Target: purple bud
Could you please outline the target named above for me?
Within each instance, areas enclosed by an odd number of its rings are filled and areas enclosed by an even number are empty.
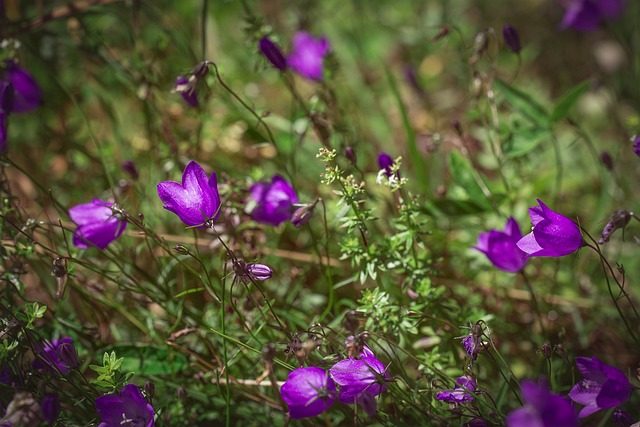
[[[58,351],[60,355],[60,359],[64,364],[70,368],[74,368],[78,366],[79,362],[77,352],[74,346],[72,341],[67,341],[60,344],[58,348]]]
[[[462,137],[463,136],[463,132],[462,125],[460,121],[456,119],[455,119],[451,121],[451,126],[455,133],[460,137]]]
[[[59,400],[57,395],[53,394],[46,394],[40,406],[44,420],[49,424],[53,424],[59,416],[61,408]]]
[[[345,147],[344,153],[346,158],[353,164],[355,165],[357,159],[355,150],[352,146],[348,145],[350,146]]]
[[[287,61],[284,55],[277,45],[271,41],[268,37],[263,37],[259,42],[259,48],[261,52],[268,60],[274,67],[281,71],[285,71],[287,68]]]
[[[40,88],[31,74],[25,69],[19,66],[12,60],[5,61],[7,67],[4,74],[4,79],[12,83],[14,90],[14,98],[11,113],[20,113],[32,111],[40,105],[42,100],[42,93]]]
[[[176,78],[174,84],[173,92],[181,94],[184,101],[190,106],[195,108],[199,106],[199,103],[195,86],[197,81],[196,76],[185,76],[181,75]]]
[[[127,160],[123,162],[122,162],[121,166],[124,171],[128,173],[133,180],[137,180],[139,178],[139,174],[136,167],[135,163],[131,160]]]
[[[612,416],[618,427],[631,427],[634,423],[634,421],[630,414],[624,410],[620,409],[617,409],[613,412]]]
[[[509,24],[504,24],[503,29],[503,36],[505,44],[515,53],[519,53],[521,51],[521,47],[519,35],[516,29]]]
[[[544,358],[549,359],[551,359],[553,352],[553,350],[550,343],[546,342],[541,346],[540,351]]]
[[[305,224],[312,216],[317,202],[313,202],[315,203],[310,203],[296,209],[292,215],[291,222],[295,227],[299,227]]]
[[[155,389],[155,385],[152,380],[148,380],[144,385],[144,390],[147,396],[151,398],[154,396]]]
[[[391,177],[392,173],[391,167],[394,163],[394,161],[389,154],[385,153],[386,152],[381,152],[378,156],[378,165],[380,170],[384,170],[387,177]]]
[[[13,86],[11,82],[7,80],[2,80],[0,83],[0,111],[6,113],[6,114],[11,113],[14,104],[15,94]]]
[[[245,266],[247,273],[249,273],[254,280],[258,280],[263,281],[271,278],[273,273],[272,269],[265,265],[261,264],[249,264]]]
[[[598,242],[599,244],[603,244],[609,241],[610,236],[618,229],[624,229],[629,222],[633,216],[633,214],[623,209],[619,209],[610,216],[609,222],[605,226],[601,234],[601,237]]]
[[[633,145],[632,147],[635,154],[640,157],[640,135],[634,135],[632,138]]]
[[[600,159],[603,165],[607,170],[612,171],[614,167],[613,160],[613,159],[610,154],[606,151],[602,151],[600,154]]]

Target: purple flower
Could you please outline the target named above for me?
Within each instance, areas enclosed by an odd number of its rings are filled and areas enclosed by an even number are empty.
[[[189,76],[179,75],[174,82],[174,87],[172,91],[180,94],[185,102],[190,106],[195,108],[199,106],[199,102],[196,90],[195,83],[195,79],[193,76]]]
[[[289,67],[299,74],[310,79],[319,80],[323,80],[323,62],[324,56],[330,51],[330,45],[327,39],[324,37],[317,39],[312,36],[308,33],[303,31],[295,34],[292,43],[292,50],[287,60]]]
[[[13,86],[11,82],[7,80],[0,80],[0,112],[3,112],[7,114],[11,113],[13,109],[15,94]]]
[[[558,257],[570,254],[578,250],[582,245],[583,241],[578,226],[570,219],[550,209],[539,199],[537,199],[540,206],[530,207],[529,212],[533,226],[532,232],[525,236],[517,242],[517,246],[526,253],[526,257],[543,256]]]
[[[516,273],[523,269],[527,262],[525,253],[518,247],[517,243],[523,237],[519,225],[513,217],[509,217],[505,226],[504,232],[497,230],[490,230],[479,235],[477,245],[473,248],[485,254],[490,261],[498,268],[504,271],[512,273]]]
[[[158,195],[164,204],[164,208],[174,213],[188,226],[202,226],[207,220],[214,220],[218,218],[221,203],[217,187],[217,178],[215,172],[208,178],[206,173],[198,163],[191,161],[186,167],[182,176],[182,184],[172,181],[161,182],[157,186]]]
[[[477,360],[477,357],[481,347],[481,338],[475,336],[472,332],[462,339],[462,343],[464,347],[467,354],[470,358],[473,361]]]
[[[114,212],[114,203],[100,200],[95,198],[92,202],[75,206],[69,209],[69,214],[71,218],[78,226],[74,233],[73,243],[77,248],[86,249],[95,246],[102,250],[123,233],[127,224],[126,220],[121,215]]]
[[[579,413],[579,418],[584,418],[600,410],[620,406],[628,400],[632,391],[632,386],[624,373],[613,367],[604,364],[595,357],[589,358],[579,356],[576,360],[576,364],[584,378],[577,383],[569,393],[569,397],[577,403],[585,405]]]
[[[540,384],[532,381],[523,381],[521,385],[522,393],[525,403],[523,407],[513,411],[507,416],[506,423],[508,427],[578,427],[578,420],[576,415],[569,400],[562,396],[557,395],[551,392],[544,383]]]
[[[450,403],[461,403],[473,401],[475,398],[474,394],[476,390],[476,382],[471,378],[466,376],[462,376],[457,378],[455,382],[457,383],[453,390],[445,390],[437,393],[436,398],[438,400]]]
[[[616,409],[613,413],[612,416],[618,427],[631,427],[634,423],[634,421],[630,414],[624,410],[620,409]]]
[[[60,413],[61,408],[58,396],[55,394],[48,394],[44,396],[44,397],[40,406],[44,420],[49,424],[53,424],[57,419]]]
[[[258,182],[250,187],[250,195],[251,199],[250,204],[254,206],[250,213],[252,218],[258,222],[277,226],[286,221],[291,220],[295,204],[299,202],[293,187],[279,175],[275,175],[270,182]]]
[[[70,370],[78,365],[78,360],[77,353],[73,344],[73,339],[69,337],[65,337],[51,341],[45,341],[43,346],[36,346],[36,358],[32,364],[33,368],[38,370],[45,369],[55,374],[59,371],[63,375],[67,374]]]
[[[632,140],[633,143],[632,148],[635,154],[639,157],[640,157],[640,135],[634,135],[631,140]]]
[[[299,368],[289,373],[288,378],[282,386],[280,391],[283,399],[289,407],[289,414],[293,419],[313,417],[318,415],[328,409],[335,399],[336,386],[334,382],[323,369],[316,367],[308,367],[306,368]]]
[[[41,104],[42,98],[42,93],[40,88],[35,80],[28,71],[18,65],[12,60],[5,61],[6,67],[4,74],[4,79],[12,84],[14,91],[13,107],[10,113],[22,113],[31,111],[35,109]]]
[[[102,422],[97,427],[154,427],[154,408],[147,402],[139,388],[132,384],[128,384],[122,388],[119,394],[109,394],[98,397],[95,402],[97,412]]]
[[[281,71],[285,71],[287,68],[287,61],[284,55],[277,45],[271,41],[268,37],[264,36],[259,42],[259,48],[261,52],[268,60],[274,67]]]
[[[503,24],[503,38],[505,43],[514,53],[518,53],[521,51],[521,47],[519,35],[517,30],[509,24]]]
[[[377,158],[379,169],[385,171],[385,174],[389,179],[393,174],[391,167],[393,166],[394,162],[393,158],[388,154],[384,152],[381,152],[378,156]]]
[[[265,265],[261,264],[249,264],[245,267],[248,274],[255,280],[263,281],[268,279],[272,277],[273,272],[271,268]]]
[[[386,388],[385,382],[389,376],[386,370],[386,366],[372,354],[370,349],[362,349],[360,360],[350,357],[338,362],[330,369],[330,373],[335,382],[341,386],[339,391],[338,398],[340,402],[348,404],[359,404],[371,416],[375,415],[376,411],[376,405],[374,397],[382,393]]]
[[[624,0],[571,0],[567,7],[560,26],[563,29],[570,28],[581,31],[587,32],[596,30],[604,20],[614,18],[622,13],[624,9]]]
[[[316,202],[306,204],[299,207],[293,212],[291,219],[292,224],[296,227],[300,227],[309,221],[309,220],[313,215],[318,200],[314,201]]]

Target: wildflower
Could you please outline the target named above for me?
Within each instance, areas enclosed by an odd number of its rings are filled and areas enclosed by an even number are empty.
[[[173,93],[179,93],[187,104],[192,107],[198,107],[199,105],[198,95],[196,89],[198,82],[202,80],[205,77],[209,70],[209,61],[202,61],[187,74],[177,76],[174,82],[174,86],[172,90]]]
[[[601,237],[598,242],[599,244],[603,244],[609,241],[610,236],[618,229],[622,228],[624,231],[624,229],[630,221],[634,214],[623,209],[619,209],[610,216],[609,222],[605,226],[601,234]]]
[[[251,217],[258,222],[277,226],[286,221],[291,219],[295,204],[298,203],[298,198],[292,186],[279,175],[272,176],[271,182],[260,182],[256,183],[250,187],[250,201],[249,205]]]
[[[315,208],[316,204],[318,203],[319,199],[314,202],[306,204],[299,207],[294,211],[291,217],[291,222],[295,227],[299,227],[303,225],[308,222],[313,215]]]
[[[513,52],[517,54],[521,51],[521,47],[519,35],[517,30],[509,24],[503,24],[503,38],[505,43]]]
[[[282,386],[280,391],[283,399],[289,407],[289,414],[293,419],[313,417],[318,415],[328,409],[332,404],[335,398],[336,386],[334,381],[323,369],[316,367],[309,367],[305,368],[299,368],[289,373],[288,378]]]
[[[524,406],[509,413],[506,420],[507,427],[555,427],[559,426],[568,427],[578,427],[578,420],[576,415],[569,400],[564,397],[552,393],[544,383],[540,384],[532,381],[523,381],[521,384],[523,398],[525,402]]]
[[[119,394],[109,394],[98,397],[95,402],[97,412],[102,422],[97,427],[154,427],[154,408],[147,402],[139,388],[131,383],[122,388]]]
[[[505,226],[504,232],[497,230],[490,230],[479,235],[477,245],[472,248],[485,254],[491,263],[501,270],[512,273],[516,273],[524,268],[527,262],[525,253],[518,247],[517,243],[523,237],[519,225],[513,217],[509,217]]]
[[[0,80],[0,111],[8,114],[12,112],[14,103],[15,93],[13,85],[10,81],[6,80]]]
[[[578,226],[570,219],[550,209],[539,199],[537,199],[540,206],[530,207],[529,212],[533,226],[532,232],[525,236],[517,242],[517,246],[526,253],[526,257],[541,256],[558,257],[570,254],[578,250],[582,245],[582,238]]]
[[[36,359],[32,362],[33,369],[46,369],[53,373],[59,372],[64,375],[68,373],[73,368],[78,367],[78,362],[77,353],[73,344],[73,339],[69,337],[64,337],[51,341],[45,341],[43,346],[36,346]]]
[[[364,347],[361,353],[362,357],[358,359],[351,357],[338,362],[330,369],[330,373],[335,382],[341,386],[339,391],[338,398],[340,402],[348,404],[359,404],[371,416],[375,415],[376,411],[376,406],[374,397],[382,393],[387,388],[384,383],[389,376],[383,363],[374,356],[368,348],[365,351]]]
[[[11,83],[13,87],[13,103],[10,113],[25,113],[36,109],[41,104],[42,98],[42,93],[40,87],[30,73],[25,69],[19,66],[12,60],[5,60],[6,67],[4,73],[3,79]]]
[[[60,413],[61,408],[58,396],[55,394],[48,394],[44,396],[44,397],[40,406],[42,411],[42,415],[45,421],[49,424],[53,424],[57,419]]]
[[[268,37],[264,36],[259,42],[259,48],[261,52],[268,60],[274,67],[281,71],[285,71],[287,68],[287,61],[284,55],[277,45],[271,41]]]
[[[209,220],[217,220],[221,203],[217,187],[217,177],[215,172],[208,178],[202,167],[192,160],[186,167],[182,176],[182,184],[172,181],[161,182],[157,186],[157,192],[164,205],[165,209],[175,214],[188,226],[201,226]]]
[[[635,154],[640,157],[640,135],[634,135],[631,140],[632,140],[633,144],[632,148]]]
[[[382,152],[378,155],[377,161],[378,161],[379,168],[380,170],[384,170],[385,175],[389,178],[393,175],[392,168],[394,161],[388,153]]]
[[[69,209],[69,214],[71,218],[78,226],[74,233],[73,243],[77,248],[86,249],[94,245],[102,250],[106,248],[109,244],[120,236],[125,230],[127,223],[123,216],[113,211],[117,209],[113,203],[94,198],[92,202],[75,206]]]
[[[589,358],[579,356],[576,360],[576,365],[584,378],[577,383],[569,393],[569,397],[575,402],[586,406],[579,412],[579,418],[584,418],[600,410],[620,406],[628,400],[632,391],[632,386],[624,373],[613,367],[604,364],[595,357]]]
[[[612,417],[618,427],[632,427],[634,421],[630,414],[626,411],[621,409],[617,409],[613,412]]]
[[[455,382],[457,383],[453,390],[445,390],[437,393],[436,398],[438,400],[450,403],[460,403],[469,402],[475,399],[473,394],[476,390],[476,382],[471,378],[467,376],[462,376],[457,378]]]
[[[596,30],[601,25],[602,21],[614,18],[621,14],[624,8],[624,0],[571,0],[567,7],[560,26],[561,29],[571,28],[580,31],[588,32]]]
[[[248,274],[255,280],[263,281],[268,279],[272,277],[273,272],[271,268],[265,265],[261,264],[248,264],[245,268]]]
[[[316,39],[307,32],[299,32],[294,35],[292,46],[292,50],[287,60],[289,67],[299,74],[310,79],[319,80],[323,80],[323,62],[324,56],[330,51],[330,45],[327,39],[324,37]]]

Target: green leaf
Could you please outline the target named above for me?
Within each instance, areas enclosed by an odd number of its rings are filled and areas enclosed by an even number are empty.
[[[118,354],[124,357],[121,368],[123,372],[135,371],[137,374],[145,376],[152,375],[168,375],[175,374],[188,366],[188,359],[184,355],[166,347],[160,347],[149,345],[123,345],[116,348]]]
[[[592,84],[591,80],[587,80],[582,82],[563,95],[556,103],[550,117],[550,122],[555,123],[567,117],[569,112],[581,96],[589,89]]]
[[[449,158],[449,167],[455,181],[458,184],[464,189],[470,200],[474,202],[477,205],[485,208],[486,210],[491,209],[492,205],[480,184],[480,178],[477,178],[469,162],[457,151],[451,151]]]
[[[504,140],[502,148],[504,156],[508,158],[514,158],[522,156],[532,151],[544,141],[549,139],[550,135],[547,130],[533,127],[526,127],[528,128],[514,129],[512,134],[508,138]]]
[[[513,108],[538,127],[545,128],[549,127],[549,115],[546,109],[539,103],[532,98],[529,94],[518,89],[499,79],[494,79],[494,86],[496,89]]]

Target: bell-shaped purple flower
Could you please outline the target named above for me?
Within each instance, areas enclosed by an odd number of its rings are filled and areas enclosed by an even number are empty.
[[[121,214],[115,213],[113,207],[115,203],[100,200],[95,198],[92,202],[75,206],[69,209],[69,213],[70,217],[78,226],[74,234],[73,243],[77,248],[85,249],[95,246],[102,250],[106,248],[109,244],[120,236],[125,230],[127,223]]]
[[[394,163],[394,159],[390,155],[385,152],[381,152],[377,158],[378,165],[380,170],[384,170],[385,175],[389,178],[393,175],[392,169],[391,168]]]
[[[280,391],[283,399],[289,407],[289,413],[291,417],[295,419],[313,417],[318,415],[328,409],[332,404],[335,398],[336,387],[335,382],[331,379],[326,371],[317,367],[307,367],[305,368],[299,368],[289,373],[288,378],[282,386]]]
[[[517,243],[523,237],[519,225],[513,217],[510,217],[506,223],[504,231],[492,230],[480,234],[477,243],[473,248],[485,254],[490,261],[498,268],[507,272],[516,273],[523,269],[527,262],[525,253],[518,247]]]
[[[119,394],[109,394],[98,397],[95,402],[97,412],[102,422],[97,427],[154,427],[154,408],[147,402],[139,388],[131,383],[122,388]]]
[[[252,218],[258,222],[277,226],[286,221],[291,220],[298,198],[292,186],[279,175],[275,175],[270,182],[258,182],[250,187],[250,205],[254,205],[250,213]]]
[[[215,172],[209,177],[200,165],[192,160],[183,171],[182,184],[172,181],[161,182],[157,186],[158,195],[164,204],[165,209],[174,213],[188,226],[201,226],[209,220],[214,220],[218,218],[221,203],[217,187],[217,178]]]
[[[37,108],[41,104],[42,98],[42,93],[39,86],[31,74],[25,69],[19,66],[12,60],[7,60],[3,78],[12,84],[14,91],[14,98],[11,113],[22,113],[31,111]]]
[[[259,42],[259,49],[262,53],[274,67],[281,71],[285,71],[287,68],[287,61],[284,55],[278,46],[265,36]]]
[[[196,88],[196,79],[192,76],[179,75],[174,82],[174,87],[172,91],[181,95],[186,104],[190,106],[195,108],[199,106],[199,102],[197,93]]]
[[[73,368],[78,367],[77,353],[73,344],[73,339],[69,337],[65,337],[51,341],[45,341],[44,344],[36,347],[36,358],[32,364],[33,368],[38,370],[43,369],[55,374],[59,373],[66,374]]]
[[[517,30],[509,24],[503,24],[503,38],[505,43],[514,53],[518,53],[521,51],[521,47],[519,35]]]
[[[295,34],[292,43],[292,50],[287,60],[289,67],[299,74],[310,79],[319,80],[323,80],[323,62],[325,55],[330,51],[330,45],[327,39],[323,37],[317,39],[306,32],[302,31]]]
[[[543,256],[558,257],[570,254],[576,251],[582,246],[583,240],[578,226],[570,219],[550,209],[539,199],[537,199],[540,206],[530,207],[529,212],[533,226],[532,232],[525,236],[517,242],[517,247],[526,253],[526,257]]]
[[[602,21],[614,18],[621,14],[624,9],[625,0],[571,0],[567,6],[563,19],[560,25],[561,29],[571,28],[580,31],[588,32],[598,29]]]
[[[569,393],[569,397],[575,402],[586,406],[579,412],[579,418],[584,418],[600,410],[611,408],[624,404],[630,397],[632,390],[632,386],[625,374],[616,368],[606,365],[601,362],[595,357],[589,358],[579,356],[576,360],[576,364],[580,372],[584,378],[577,383]]]
[[[370,351],[367,347],[368,353],[363,349],[362,355],[368,354],[358,359],[351,357],[338,362],[330,369],[330,373],[335,382],[341,386],[339,392],[338,397],[339,401],[349,404],[359,403],[367,409],[367,405],[371,401],[362,393],[366,393],[372,396],[376,396],[382,393],[386,388],[385,382],[389,376],[385,365],[373,355],[368,355]]]
[[[57,419],[60,413],[61,408],[58,396],[55,394],[48,394],[44,396],[44,397],[40,405],[43,417],[45,421],[49,424],[53,424]]]
[[[508,414],[506,421],[507,427],[578,427],[578,419],[569,400],[564,397],[552,393],[544,383],[540,384],[532,381],[523,381],[521,384],[522,393],[525,403],[523,407],[515,410]]]
[[[635,154],[639,157],[640,157],[640,135],[634,135],[631,139],[633,144],[632,147],[633,150]]]
[[[445,390],[437,393],[436,398],[438,400],[450,403],[461,403],[473,401],[475,398],[474,394],[476,390],[476,383],[472,378],[465,376],[461,376],[456,379],[456,385],[453,390]]]

